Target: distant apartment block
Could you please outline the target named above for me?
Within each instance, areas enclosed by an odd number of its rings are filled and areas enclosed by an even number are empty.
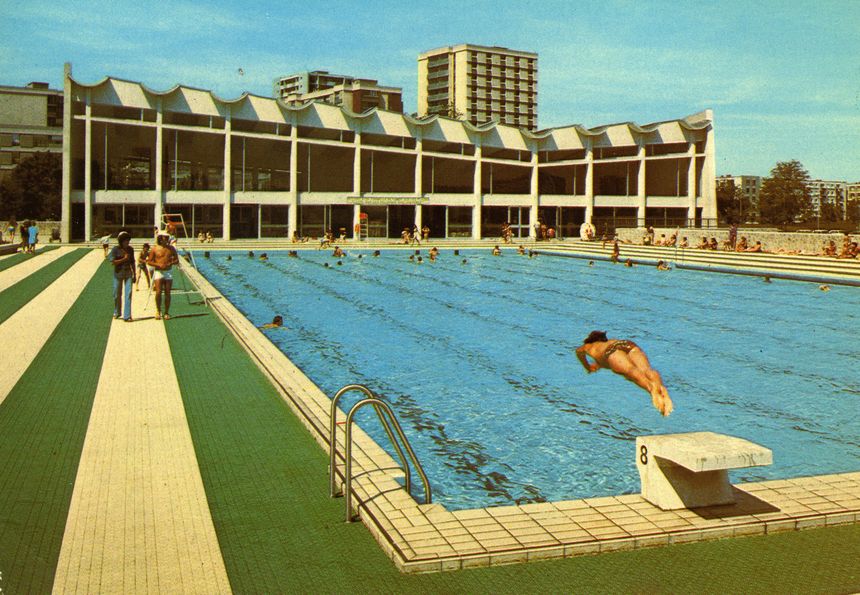
[[[37,152],[62,153],[63,129],[63,91],[49,88],[48,83],[38,82],[31,82],[26,87],[0,86],[0,181],[11,173],[20,162]]]
[[[814,215],[820,215],[822,200],[835,204],[841,213],[845,214],[846,200],[849,184],[844,181],[837,181],[816,179],[808,182]]]
[[[274,84],[274,95],[289,105],[295,105],[314,100],[345,107],[356,113],[361,113],[375,107],[380,109],[402,113],[403,109],[401,88],[384,86],[379,85],[377,80],[332,74],[326,71],[313,71],[294,74],[277,79]]]
[[[744,197],[751,206],[752,212],[749,216],[743,215],[747,220],[758,220],[759,208],[759,198],[763,180],[762,176],[742,175],[736,176],[729,174],[717,177],[717,185],[732,182],[735,187],[740,189]]]
[[[418,115],[440,114],[458,117],[475,125],[492,121],[531,130],[536,130],[538,119],[537,96],[537,53],[502,48],[463,44],[430,50],[418,56]]]

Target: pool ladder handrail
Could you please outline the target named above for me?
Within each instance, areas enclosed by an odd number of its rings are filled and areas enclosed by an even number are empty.
[[[350,384],[341,388],[332,399],[330,409],[330,494],[332,498],[340,495],[336,488],[336,456],[337,452],[336,431],[337,423],[336,419],[338,402],[345,393],[352,391],[363,392],[367,397],[356,403],[349,411],[345,422],[345,447],[344,494],[346,501],[346,522],[352,522],[351,506],[352,488],[352,426],[355,416],[360,409],[369,405],[373,407],[391,443],[398,455],[405,478],[405,488],[411,497],[411,472],[409,463],[410,459],[422,481],[425,492],[425,503],[432,503],[432,489],[422,466],[410,444],[390,406],[364,385]],[[408,460],[401,446],[401,441],[408,454]]]

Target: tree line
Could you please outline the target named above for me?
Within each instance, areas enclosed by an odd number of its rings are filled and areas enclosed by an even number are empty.
[[[784,162],[777,162],[767,178],[763,180],[759,196],[758,212],[743,192],[733,181],[720,181],[717,185],[717,199],[718,215],[721,222],[740,223],[756,219],[762,223],[777,225],[785,225],[800,223],[820,225],[842,223],[846,220],[856,223],[860,222],[860,202],[849,202],[845,211],[842,203],[848,198],[842,195],[842,190],[837,188],[835,197],[830,196],[823,188],[817,198],[820,206],[818,212],[815,211],[809,173],[798,160]]]
[[[0,220],[6,221],[13,217],[20,221],[28,219],[47,220],[61,220],[62,163],[60,154],[38,152],[20,162],[17,166],[0,184]]]

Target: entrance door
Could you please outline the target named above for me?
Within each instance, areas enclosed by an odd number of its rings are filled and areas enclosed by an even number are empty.
[[[71,203],[71,220],[70,241],[85,241],[85,205],[82,203]]]
[[[343,235],[346,237],[353,237],[353,223],[354,207],[351,205],[330,205],[330,227],[336,239]]]
[[[411,230],[415,223],[415,206],[411,205],[390,205],[388,208],[388,238],[400,238],[404,228],[408,228]]]
[[[446,222],[446,206],[431,206],[425,205],[420,207],[422,210],[422,227],[428,227],[430,230],[430,237],[441,238],[445,238]]]
[[[258,238],[258,205],[239,205],[235,204],[231,206],[230,213],[231,224],[230,231],[231,239],[254,239]]]

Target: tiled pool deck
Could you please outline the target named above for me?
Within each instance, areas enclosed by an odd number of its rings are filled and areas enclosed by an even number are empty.
[[[361,430],[355,432],[354,502],[357,513],[392,561],[404,572],[432,572],[513,563],[731,537],[768,534],[807,528],[855,523],[860,519],[860,472],[740,484],[735,486],[736,504],[665,512],[636,494],[578,500],[450,511],[438,504],[418,504],[397,481],[403,476],[394,460]],[[187,272],[211,302],[212,306],[280,388],[296,412],[324,449],[328,450],[329,398],[207,281],[194,270]],[[343,484],[343,429],[337,433],[339,486]],[[339,411],[338,424],[341,428],[346,415]]]
[[[0,333],[5,337],[29,336],[30,341],[3,357],[0,401],[0,592],[342,592],[346,590],[508,592],[584,589],[721,591],[726,582],[744,590],[769,591],[774,583],[842,593],[860,588],[860,574],[847,568],[860,556],[860,472],[737,485],[737,505],[663,512],[635,495],[449,512],[437,504],[419,505],[402,489],[394,461],[359,429],[356,433],[356,511],[393,564],[385,559],[361,526],[344,524],[344,499],[326,499],[323,456],[278,408],[284,399],[326,451],[329,399],[207,282],[200,280],[213,308],[278,390],[269,387],[238,345],[225,351],[226,331],[202,306],[188,306],[180,291],[174,297],[175,322],[157,322],[143,290],[136,294],[133,325],[108,319],[110,274],[100,251],[60,249],[0,268]],[[763,536],[682,547],[675,544],[738,536]],[[801,572],[794,564],[793,551],[815,567]],[[509,565],[521,561],[575,557],[554,563]],[[508,565],[458,574],[436,571]],[[764,542],[778,544],[788,550],[773,553]],[[755,566],[764,560],[776,561],[774,567]],[[581,555],[636,550],[607,556]],[[273,393],[266,407],[261,392]],[[820,527],[802,535],[794,530]]]

